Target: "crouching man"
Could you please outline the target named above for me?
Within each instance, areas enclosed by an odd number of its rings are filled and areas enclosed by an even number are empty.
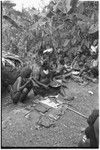
[[[14,104],[18,103],[18,101],[23,102],[26,98],[28,94],[33,87],[33,85],[30,75],[31,77],[32,70],[28,67],[24,67],[21,72],[18,78],[17,78],[15,82],[11,88],[10,92],[11,96],[11,100],[12,99]]]

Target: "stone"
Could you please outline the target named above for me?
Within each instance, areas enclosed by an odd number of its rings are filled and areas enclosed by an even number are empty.
[[[49,108],[44,107],[42,104],[38,104],[35,106],[35,110],[36,110],[43,113],[47,112]]]
[[[48,115],[51,119],[58,120],[60,117],[61,116],[64,114],[66,109],[64,107],[60,106],[59,107],[58,109],[51,109],[48,113]]]
[[[43,126],[47,128],[52,127],[50,126],[54,126],[55,122],[54,121],[49,119],[49,117],[45,115],[46,116],[42,116],[40,119],[37,124],[41,126]]]
[[[75,97],[74,96],[70,96],[66,98],[63,99],[69,101],[75,100],[74,99]]]

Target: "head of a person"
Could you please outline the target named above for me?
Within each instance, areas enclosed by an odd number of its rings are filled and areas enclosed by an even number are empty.
[[[24,67],[21,72],[21,74],[20,72],[21,77],[25,78],[29,78],[32,72],[32,69],[29,67]]]
[[[45,61],[42,66],[43,69],[46,70],[49,68],[48,62],[46,61]]]

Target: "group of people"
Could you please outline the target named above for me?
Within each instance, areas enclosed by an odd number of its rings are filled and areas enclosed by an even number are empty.
[[[11,86],[10,91],[11,97],[13,101],[14,104],[17,104],[19,102],[24,102],[24,101],[27,97],[30,90],[33,90],[35,96],[37,93],[36,94],[37,89],[39,92],[41,89],[45,91],[49,88],[50,82],[53,76],[59,74],[59,71],[57,73],[57,69],[54,69],[58,67],[57,66],[50,68],[50,64],[46,61],[45,60],[40,69],[39,74],[37,79],[34,78],[34,73],[31,67],[29,66],[23,67],[18,77],[13,85]],[[98,148],[99,146],[99,110],[94,110],[92,114],[91,114],[87,120],[87,122],[89,125],[85,130],[84,134],[81,140],[78,145],[79,148],[84,148],[82,147],[89,148],[87,147],[94,148]],[[58,69],[58,70],[62,71],[63,69],[63,67],[60,68],[62,69]],[[50,74],[50,70],[51,68],[51,72]]]
[[[38,73],[36,73],[36,78],[32,78],[34,77],[34,70],[29,65],[22,68],[19,75],[17,79],[13,85],[12,87],[11,85],[11,89],[10,91],[13,102],[16,103],[19,101],[23,102],[26,96],[27,96],[31,89],[33,89],[34,93],[35,94],[36,94],[36,90],[41,89],[38,87],[46,88],[44,89],[48,88],[48,86],[53,79],[53,77],[57,76],[62,75],[66,72],[66,73],[70,72],[68,71],[68,67],[64,62],[64,56],[63,58],[58,55],[59,56],[56,61],[56,58],[54,56],[53,50],[52,48],[52,52],[45,52],[42,57],[43,57],[43,60],[41,65],[40,66]],[[98,64],[94,63],[96,64],[92,67],[91,68],[87,67],[87,65],[81,69],[80,74],[81,76],[84,71],[86,72],[89,72],[90,70],[94,70],[94,72],[96,72],[97,69],[98,71]],[[84,55],[90,55],[89,49],[88,51],[86,48],[87,47],[83,48],[83,52],[79,53],[79,57],[83,56],[83,54],[85,58],[84,58],[86,62],[86,56]],[[97,53],[97,52],[92,51],[91,53],[91,57],[96,57],[93,59],[97,59],[98,54]],[[93,46],[96,47],[96,45],[93,45],[92,48],[93,50]],[[83,60],[82,63],[83,61],[85,65],[85,63]],[[96,73],[93,74],[97,75],[96,74]],[[55,59],[52,58],[54,57]],[[89,64],[90,66],[90,63]],[[73,67],[74,69],[74,66]]]
[[[12,87],[11,88],[11,97],[13,101],[14,104],[18,103],[18,101],[23,102],[27,97],[27,96],[31,89],[33,89],[33,90],[35,94],[35,88],[41,86],[42,86],[42,90],[44,87],[44,91],[48,88],[47,85],[40,82],[32,78],[32,69],[28,67],[24,67],[19,76]],[[99,110],[94,110],[87,120],[87,122],[89,125],[85,130],[84,134],[81,140],[78,145],[79,148],[83,148],[83,147],[87,148],[91,147],[89,148],[98,148],[99,144]]]

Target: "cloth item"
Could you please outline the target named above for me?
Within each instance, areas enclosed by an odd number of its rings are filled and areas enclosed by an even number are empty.
[[[47,75],[49,72],[49,70],[43,70],[43,72]]]
[[[99,116],[99,111],[100,110],[96,109],[95,110],[94,109],[92,113],[87,120],[87,122],[91,127],[93,125],[96,120]]]
[[[94,126],[89,127],[91,126],[88,127],[86,128],[85,133],[88,139],[90,139],[90,147],[98,148],[96,147],[98,147],[98,143],[95,135]]]

